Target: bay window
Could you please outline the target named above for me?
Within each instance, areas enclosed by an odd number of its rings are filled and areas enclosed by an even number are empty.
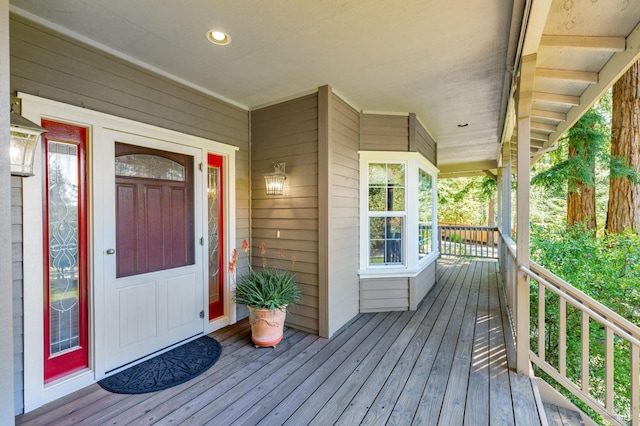
[[[361,230],[361,258],[360,273],[364,275],[410,275],[418,272],[437,257],[434,227],[434,221],[436,217],[436,183],[437,169],[419,154],[412,152],[368,152],[360,152],[361,166]]]

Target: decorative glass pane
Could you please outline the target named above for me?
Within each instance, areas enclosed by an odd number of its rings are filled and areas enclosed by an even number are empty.
[[[186,178],[185,167],[178,163],[169,159],[158,156],[146,154],[130,154],[115,157],[115,172],[117,176],[121,176],[176,181],[185,181]]]
[[[77,147],[72,144],[48,141],[48,191],[49,203],[48,218],[49,240],[49,294],[50,354],[54,355],[78,346],[80,321],[79,316],[79,248],[78,221],[79,217],[78,190],[78,168]]]
[[[221,278],[220,269],[220,250],[219,227],[219,169],[215,167],[208,167],[208,186],[207,190],[208,198],[208,242],[209,252],[208,256],[209,262],[209,304],[220,301],[220,282]]]
[[[403,264],[402,247],[404,222],[402,217],[371,217],[369,221],[370,235],[370,241],[369,262],[371,265],[382,264],[388,265]]]
[[[432,201],[433,191],[433,187],[432,176],[422,169],[419,169],[418,184],[418,230],[419,234],[418,239],[418,252],[419,258],[423,258],[428,254],[432,252],[433,212],[433,205]]]

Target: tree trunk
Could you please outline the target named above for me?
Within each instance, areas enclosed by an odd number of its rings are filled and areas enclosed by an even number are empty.
[[[575,187],[575,191],[568,190],[567,201],[567,222],[570,227],[580,223],[584,223],[587,229],[596,229],[596,195],[595,186],[591,185],[587,185],[577,180],[572,181],[574,182],[570,182],[569,187]],[[568,155],[570,159],[577,154],[575,147],[570,144]],[[586,152],[585,155],[595,155],[592,153]],[[593,174],[595,174],[595,161],[594,164]]]
[[[495,225],[495,194],[492,194],[489,201],[488,212],[488,226],[490,227],[494,227]]]
[[[638,61],[613,85],[611,155],[619,157],[629,164],[636,172],[640,172],[640,61]],[[623,177],[611,177],[610,186],[606,228],[608,233],[621,233],[626,229],[640,230],[640,185],[636,185],[628,179]]]

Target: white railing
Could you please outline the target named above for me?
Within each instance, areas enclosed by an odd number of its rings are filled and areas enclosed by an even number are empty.
[[[539,265],[532,261],[529,268],[516,265],[516,244],[509,236],[500,233],[499,259],[512,322],[525,321],[529,323],[530,336],[537,338],[537,350],[530,350],[530,360],[562,386],[609,422],[618,425],[640,426],[640,328]],[[537,304],[537,318],[519,318],[516,308],[516,286],[518,273],[524,273],[530,278],[531,302]],[[579,326],[580,340],[579,354],[567,352],[567,335],[578,331],[568,326],[567,316],[569,305],[580,314]],[[627,412],[619,413],[614,405],[615,381],[627,383],[630,395]],[[602,384],[594,382],[590,373],[596,369],[596,363],[602,363],[604,367],[604,399],[594,395],[593,388]],[[553,366],[547,356],[546,348],[551,336],[547,334],[547,325],[557,330],[557,356]],[[628,354],[629,367],[627,371],[615,370],[616,362],[621,363],[625,360],[616,359],[616,347],[629,347]],[[567,372],[567,356],[570,361],[577,355],[580,359],[580,374],[578,378]],[[547,319],[547,312],[557,306],[557,324],[548,324]],[[592,349],[592,341],[604,346],[604,357],[595,356],[598,351]],[[548,306],[547,292],[554,294],[553,306]],[[604,329],[604,337],[600,343],[597,332]],[[531,313],[536,310],[532,304]],[[536,326],[531,329],[533,321]]]
[[[609,422],[619,425],[639,425],[640,373],[640,328],[577,289],[533,261],[530,268],[520,267],[519,269],[531,278],[531,286],[538,286],[537,351],[530,351],[530,360]],[[567,339],[568,333],[567,310],[568,305],[572,306],[580,312],[580,336],[581,340],[580,355],[580,377],[572,380],[567,373]],[[547,361],[545,351],[548,336],[546,332],[547,290],[558,297],[558,317],[557,332],[558,357],[555,366]],[[620,382],[629,384],[630,398],[628,405],[628,412],[618,413],[614,404],[614,383],[616,379]],[[591,373],[598,363],[604,361],[604,399],[600,400],[591,391]],[[616,346],[623,348],[625,344],[629,346],[630,366],[628,372],[616,371],[624,377],[615,377],[615,364],[624,360],[615,360]],[[598,339],[593,330],[604,329],[604,360],[590,356],[592,341]]]
[[[439,251],[441,255],[463,256],[485,258],[498,258],[498,233],[497,228],[484,226],[450,225],[439,225],[438,230]]]
[[[512,329],[516,331],[517,312],[515,312],[517,306],[516,299],[517,272],[516,249],[516,243],[510,238],[511,237],[500,232],[499,249],[499,261],[505,289],[510,317],[512,324]]]

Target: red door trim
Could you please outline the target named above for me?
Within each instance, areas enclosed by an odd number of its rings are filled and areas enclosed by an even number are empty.
[[[219,290],[220,298],[219,302],[209,304],[209,320],[212,320],[221,316],[224,314],[224,301],[226,296],[224,292],[225,284],[226,270],[225,266],[226,264],[224,256],[225,251],[224,248],[224,208],[224,180],[223,157],[219,155],[208,153],[207,160],[208,166],[216,167],[219,168],[219,254],[219,273],[220,277],[219,282]]]
[[[42,119],[42,126],[48,130],[44,135],[42,144],[44,169],[43,176],[43,260],[44,266],[43,289],[44,298],[43,302],[44,332],[44,379],[45,383],[49,382],[89,366],[88,357],[89,352],[88,325],[88,233],[87,198],[87,173],[86,164],[88,128]],[[79,347],[54,356],[50,356],[49,275],[49,232],[48,155],[48,140],[75,144],[78,148],[78,230],[79,288],[78,292],[79,304]]]

